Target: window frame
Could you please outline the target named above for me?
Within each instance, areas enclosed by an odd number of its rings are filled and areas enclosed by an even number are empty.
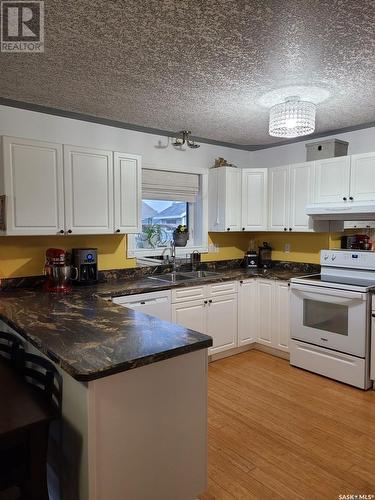
[[[185,247],[176,247],[176,257],[184,257],[195,250],[201,253],[208,253],[208,174],[207,170],[200,169],[172,168],[168,168],[143,163],[143,168],[168,171],[169,172],[193,173],[200,175],[200,192],[195,203],[189,203],[189,219],[194,221],[192,228],[193,244]],[[143,258],[149,256],[161,256],[165,252],[167,253],[169,247],[160,247],[153,249],[140,249],[136,248],[136,234],[127,234],[127,258]]]

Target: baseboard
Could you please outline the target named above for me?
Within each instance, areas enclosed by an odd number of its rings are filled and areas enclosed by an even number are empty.
[[[241,347],[230,349],[226,351],[212,355],[208,356],[208,362],[212,362],[245,352],[253,349],[264,352],[269,354],[289,361],[291,355],[287,352],[282,351],[275,348],[269,347],[262,344],[256,343],[252,343],[254,344],[249,344]]]
[[[272,355],[289,361],[290,357],[290,355],[288,352],[282,351],[278,349],[263,345],[264,344],[255,343],[257,344],[253,344],[253,348],[259,351],[261,351]]]

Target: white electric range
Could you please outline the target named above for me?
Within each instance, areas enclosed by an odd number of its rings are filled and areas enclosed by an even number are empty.
[[[321,250],[321,274],[291,279],[291,331],[290,364],[364,389],[371,387],[370,375],[370,341],[371,291],[375,286],[375,253],[366,251],[338,250]]]

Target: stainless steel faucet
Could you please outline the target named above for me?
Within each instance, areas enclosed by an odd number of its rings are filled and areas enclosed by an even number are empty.
[[[170,243],[170,254],[171,252],[170,258],[172,265],[172,271],[175,272],[176,270],[176,248],[175,244],[173,240],[171,240]]]

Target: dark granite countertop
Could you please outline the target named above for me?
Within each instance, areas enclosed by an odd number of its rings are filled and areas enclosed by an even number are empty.
[[[144,277],[137,280],[115,280],[85,288],[75,288],[73,292],[64,296],[45,293],[39,289],[31,290],[16,289],[1,292],[0,311],[1,319],[76,379],[82,381],[88,381],[159,361],[197,350],[210,347],[212,343],[212,338],[185,328],[114,304],[108,299],[112,297],[209,283],[260,277],[271,279],[289,280],[293,276],[309,273],[293,270],[247,270],[238,268],[220,272],[220,276],[203,279],[192,279],[176,284],[166,283]]]

